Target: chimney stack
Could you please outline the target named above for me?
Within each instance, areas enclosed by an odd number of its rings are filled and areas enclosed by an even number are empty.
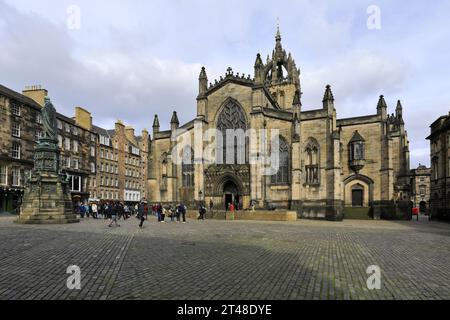
[[[44,99],[47,95],[48,97],[48,92],[45,88],[44,90],[41,85],[33,85],[31,86],[26,86],[24,90],[22,91],[23,95],[33,100],[41,106],[43,107],[45,104]]]

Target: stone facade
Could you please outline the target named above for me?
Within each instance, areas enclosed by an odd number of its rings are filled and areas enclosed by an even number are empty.
[[[431,135],[427,138],[430,142],[431,151],[430,155],[431,161],[431,212],[432,216],[441,219],[450,220],[450,112],[449,115],[440,117],[431,126]]]
[[[75,117],[70,118],[59,113],[56,114],[60,169],[68,176],[68,186],[74,204],[96,200],[116,200],[132,202],[137,202],[149,196],[147,192],[149,136],[147,131],[143,130],[141,136],[135,137],[133,128],[124,126],[119,120],[114,130],[106,130],[93,125],[93,120],[90,112],[80,107],[75,107]],[[39,86],[26,87],[22,94],[0,85],[0,122],[5,125],[0,126],[0,212],[16,212],[21,204],[25,188],[33,167],[33,159],[38,142],[42,135],[42,120],[41,111],[47,91]]]
[[[149,138],[148,132],[144,129],[139,137],[135,136],[133,127],[126,127],[122,121],[117,121],[114,130],[107,130],[97,127],[94,128],[99,137],[98,142],[97,173],[94,179],[95,183],[92,185],[91,194],[99,200],[115,200],[136,203],[148,197],[147,186]]]
[[[429,209],[430,201],[430,188],[431,172],[431,168],[425,167],[427,166],[419,165],[417,169],[411,170],[411,195],[413,203],[415,208],[419,208],[421,213],[427,213]]]
[[[394,114],[390,115],[384,97],[380,97],[374,115],[338,120],[335,105],[335,100],[330,86],[326,87],[321,109],[302,111],[300,72],[291,54],[287,54],[281,44],[281,36],[278,30],[276,37],[276,47],[264,64],[259,53],[255,63],[253,76],[234,73],[230,67],[224,76],[209,85],[205,67],[201,70],[199,81],[199,94],[197,100],[197,118],[180,127],[176,112],[173,117],[170,130],[161,131],[157,115],[154,122],[149,163],[149,178],[148,185],[150,201],[166,203],[182,201],[193,206],[202,200],[208,204],[212,200],[217,210],[225,209],[227,203],[232,202],[245,209],[253,205],[261,209],[272,209],[295,210],[300,217],[340,220],[344,217],[345,208],[354,206],[370,208],[375,218],[407,218],[410,207],[409,154],[409,143],[402,114],[403,108],[399,100]],[[202,156],[211,145],[218,146],[214,140],[207,142],[200,138],[209,130],[217,130],[223,132],[228,129],[241,130],[266,130],[268,139],[257,135],[237,144],[245,147],[246,161],[231,164],[210,163]],[[280,170],[274,175],[261,175],[263,165],[249,162],[248,158],[259,156],[270,156],[270,133],[277,131],[280,135]],[[195,142],[192,146],[192,166],[186,165],[184,156],[172,150],[188,138]],[[182,164],[172,157],[183,157]]]

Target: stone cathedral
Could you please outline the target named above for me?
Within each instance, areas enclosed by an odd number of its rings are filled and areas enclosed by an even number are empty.
[[[372,211],[376,218],[399,210],[399,203],[409,203],[409,143],[402,114],[402,106],[399,100],[394,114],[390,115],[384,97],[380,96],[378,104],[374,103],[374,115],[342,119],[338,119],[331,86],[326,85],[321,109],[303,111],[300,72],[292,55],[283,49],[281,35],[278,29],[275,48],[265,62],[259,53],[256,58],[253,76],[235,73],[230,67],[221,79],[208,83],[207,71],[203,67],[199,77],[199,94],[197,98],[197,118],[181,126],[176,111],[173,115],[170,130],[161,131],[157,115],[154,120],[149,163],[149,201],[165,203],[183,202],[193,210],[201,200],[208,205],[212,199],[216,210],[224,210],[229,203],[237,203],[244,210],[253,205],[258,209],[272,209],[297,211],[300,218],[324,218],[330,220],[342,220],[346,208],[362,207]],[[277,174],[261,175],[257,164],[244,163],[228,164],[207,163],[202,157],[205,142],[197,141],[188,152],[183,151],[183,161],[175,163],[172,152],[180,130],[193,138],[195,131],[238,129],[279,129],[279,168]],[[259,143],[246,140],[246,144]]]

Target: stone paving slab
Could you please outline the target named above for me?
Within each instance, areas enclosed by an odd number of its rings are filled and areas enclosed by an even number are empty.
[[[187,224],[158,223],[152,218],[141,231],[137,226],[139,222],[133,218],[121,223],[121,228],[108,228],[106,221],[84,220],[79,224],[58,226],[24,226],[14,224],[12,218],[1,217],[0,225],[0,299],[200,299],[247,300],[262,299],[287,300],[310,299],[350,299],[354,300],[375,299],[450,299],[450,225],[433,222],[400,222],[347,220],[341,223],[303,220],[295,222],[220,221],[199,221],[189,220]],[[66,268],[71,265],[80,266],[82,274],[82,290],[68,290]],[[368,290],[366,268],[377,264],[381,269],[381,290]]]

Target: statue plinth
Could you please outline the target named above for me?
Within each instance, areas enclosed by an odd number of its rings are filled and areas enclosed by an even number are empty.
[[[59,167],[59,158],[60,150],[57,145],[57,140],[46,138],[42,138],[36,148],[34,160],[34,168],[31,179],[27,183],[22,203],[21,212],[19,217],[15,222],[23,224],[58,224],[77,223],[79,220],[73,211],[72,198],[71,200],[69,182],[66,175],[60,173]]]

